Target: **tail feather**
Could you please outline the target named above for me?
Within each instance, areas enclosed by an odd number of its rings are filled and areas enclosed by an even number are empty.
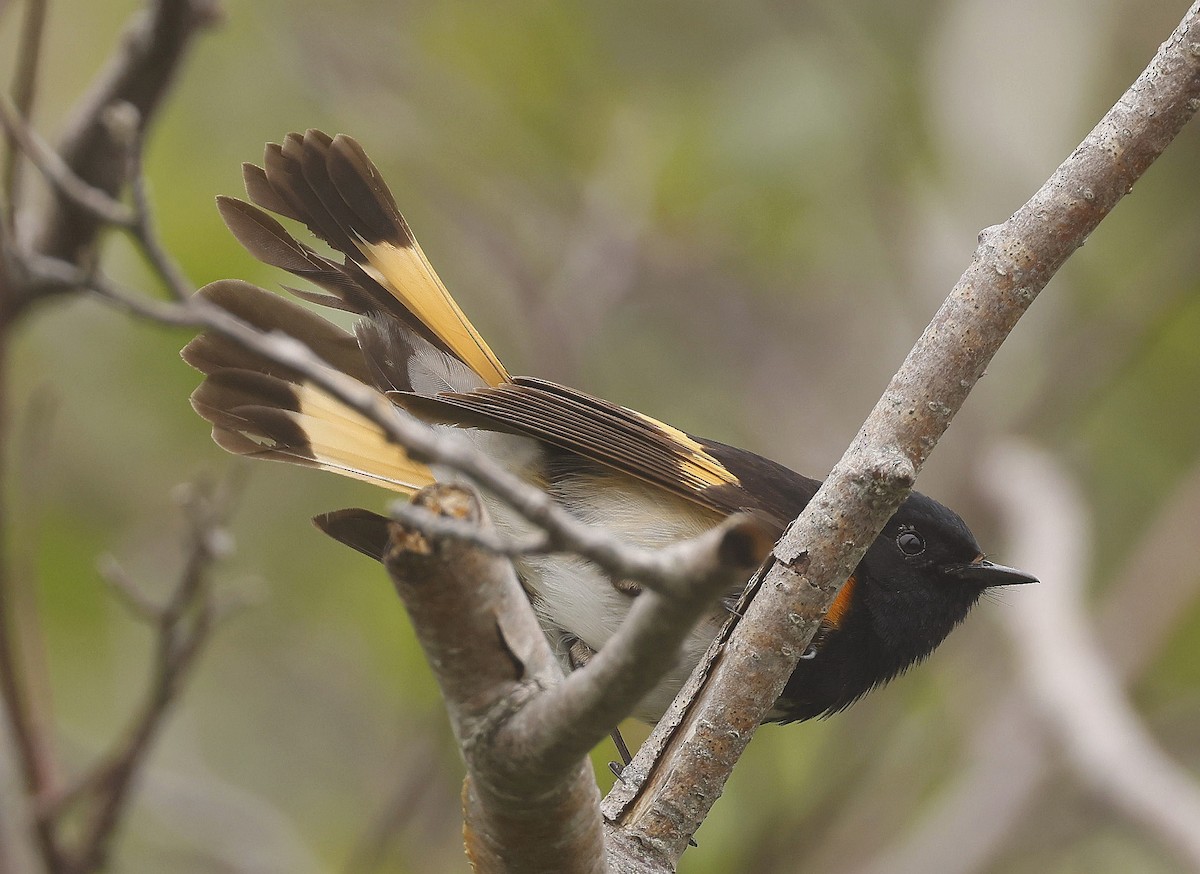
[[[303,224],[303,218],[290,205],[271,185],[263,168],[246,161],[242,166],[244,186],[251,201],[268,211]]]
[[[506,370],[450,295],[421,250],[378,171],[357,142],[344,134],[333,138],[313,129],[304,134],[289,134],[281,145],[269,145],[262,169],[250,167],[244,173],[248,195],[258,205],[299,221],[347,258],[341,266],[295,241],[278,222],[246,203],[222,198],[222,213],[233,232],[257,258],[314,281],[341,300],[340,307],[365,315],[381,313],[411,327],[436,345],[471,367],[487,385],[498,385],[510,379]]]
[[[402,449],[389,441],[379,427],[310,383],[282,379],[257,371],[229,367],[210,374],[191,396],[193,408],[213,425],[213,440],[226,450],[239,455],[284,461],[333,471],[407,494],[434,481],[429,468],[408,458]]]
[[[321,514],[313,518],[314,525],[328,535],[363,554],[380,562],[384,561],[389,539],[390,519],[365,509],[353,508]]]
[[[283,226],[262,209],[233,197],[219,196],[216,201],[225,224],[247,251],[264,263],[287,271],[322,287],[329,294],[320,294],[298,289],[290,289],[296,296],[314,303],[363,315],[375,311],[384,312],[394,307],[393,296],[353,261],[340,264],[294,239]],[[420,322],[409,313],[400,314],[411,327],[421,330]]]
[[[357,324],[355,333],[363,355],[377,387],[389,393],[398,392],[407,394],[430,395],[443,391],[465,391],[485,385],[482,378],[463,361],[448,355],[420,336],[405,332],[405,328],[392,321],[380,320],[364,321]]]
[[[429,468],[408,458],[402,449],[388,441],[380,428],[311,383],[305,377],[217,335],[208,332],[193,339],[182,352],[184,359],[207,376],[191,397],[193,408],[213,425],[213,440],[233,454],[284,461],[329,470],[403,492],[411,492],[434,481]],[[276,330],[301,339],[333,369],[371,385],[371,376],[355,337],[313,313],[276,295],[242,281],[224,280],[205,287],[198,294],[260,328]]]
[[[197,292],[200,297],[262,330],[277,331],[300,339],[331,367],[370,384],[370,376],[355,337],[322,317],[281,297],[247,282],[231,279],[214,282]],[[290,370],[216,334],[206,333],[197,336],[180,352],[185,361],[205,374],[227,367],[258,370],[274,375],[291,375]]]
[[[226,280],[209,285],[198,294],[258,327],[281,332],[305,342],[330,367],[400,399],[415,392],[461,391],[508,382],[508,373],[458,307],[425,258],[375,166],[353,139],[312,130],[267,146],[262,167],[244,165],[243,174],[250,203],[233,198],[217,198],[221,215],[236,238],[259,260],[313,283],[321,292],[294,290],[300,299],[364,316],[353,335],[298,304],[245,282]],[[189,342],[182,356],[207,377],[191,398],[195,410],[213,424],[213,440],[230,452],[326,469],[400,491],[413,491],[434,481],[429,468],[408,458],[401,448],[389,443],[380,429],[299,374],[209,332]],[[304,225],[345,257],[337,260],[299,241],[269,212]]]

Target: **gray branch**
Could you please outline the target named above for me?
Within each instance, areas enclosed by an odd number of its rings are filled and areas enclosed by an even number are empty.
[[[171,87],[195,37],[220,17],[219,0],[155,0],[134,16],[119,42],[119,47],[73,112],[58,150],[63,165],[73,177],[111,197],[117,197],[130,180],[133,152]],[[53,198],[30,230],[33,246],[41,254],[78,264],[89,264],[99,232],[106,226],[105,217],[69,198]],[[33,299],[27,298],[9,302],[18,311]]]
[[[394,523],[385,564],[411,616],[419,638],[440,685],[468,773],[464,794],[468,852],[480,872],[604,872],[607,867],[597,788],[586,753],[620,721],[675,662],[679,647],[701,613],[722,593],[743,579],[770,549],[766,534],[754,520],[736,517],[677,551],[681,571],[693,579],[690,587],[642,593],[617,636],[587,664],[564,679],[509,561],[460,537],[432,539],[418,529]],[[465,525],[487,529],[482,505],[472,490],[462,485],[436,484],[417,493],[414,504]]]
[[[908,491],[927,456],[1000,344],[1045,284],[1200,106],[1200,28],[1195,5],[1145,73],[1034,198],[1003,225],[984,231],[972,264],[906,360],[848,451],[803,515],[779,543],[739,621],[721,635],[695,680],[696,698],[675,704],[604,807],[612,827],[603,835],[595,818],[596,793],[582,750],[653,682],[654,635],[673,635],[757,555],[755,534],[736,518],[711,534],[661,551],[638,549],[579,523],[545,494],[506,472],[456,435],[437,432],[399,411],[372,389],[332,370],[294,338],[263,332],[200,299],[165,304],[127,293],[81,266],[104,219],[65,200],[54,207],[38,236],[42,249],[24,264],[41,283],[58,288],[89,288],[110,302],[165,324],[205,327],[292,369],[377,424],[417,460],[452,467],[503,499],[544,533],[546,538],[520,548],[556,548],[581,554],[615,576],[641,581],[647,588],[617,640],[575,677],[562,682],[508,563],[466,541],[485,542],[487,535],[447,540],[398,527],[388,560],[443,686],[471,774],[467,799],[472,854],[483,870],[505,870],[507,851],[527,853],[527,870],[602,870],[605,845],[623,870],[667,869],[674,863],[714,801],[737,758],[787,679],[840,585]],[[162,93],[124,93],[119,66],[87,103],[62,152],[70,173],[96,188],[114,194],[126,180],[136,140],[123,141],[106,120],[114,99],[134,106],[143,125]],[[130,55],[153,65],[158,42],[186,41],[185,17],[211,5],[163,0],[138,32],[151,42],[130,41]],[[515,762],[547,768],[552,779],[530,787]],[[466,633],[489,646],[452,646]]]
[[[999,347],[1044,286],[1200,108],[1200,3],[1194,4],[1144,72],[1040,190],[1004,224],[983,230],[972,262],[902,365],[855,439],[806,510],[780,540],[759,591],[732,632],[714,641],[722,656],[701,681],[689,712],[661,722],[635,762],[635,773],[648,773],[651,760],[656,768],[640,787],[632,779],[616,787],[604,804],[606,816],[615,824],[678,858],[721,791],[734,763],[783,687],[841,585],[913,485],[917,472]],[[687,745],[672,742],[675,737],[688,737]]]
[[[1018,550],[1046,570],[1053,582],[1004,613],[1028,690],[1078,777],[1108,804],[1157,838],[1189,869],[1200,870],[1200,788],[1155,742],[1125,697],[1115,671],[1087,617],[1084,596],[1088,548],[1088,523],[1082,498],[1066,475],[1047,455],[1023,446],[1011,445],[993,459],[987,479]]]

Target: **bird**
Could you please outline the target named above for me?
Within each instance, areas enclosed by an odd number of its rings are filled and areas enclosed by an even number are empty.
[[[221,196],[217,206],[229,230],[253,256],[316,287],[286,288],[299,301],[348,312],[357,319],[348,331],[302,304],[239,279],[217,280],[196,294],[263,330],[281,332],[303,342],[330,368],[353,378],[417,418],[440,428],[455,428],[502,466],[545,491],[574,517],[644,546],[658,547],[701,534],[734,513],[750,513],[778,536],[814,496],[821,483],[755,453],[687,433],[653,417],[548,380],[510,375],[442,283],[417,242],[376,166],[355,138],[310,130],[267,144],[262,165],[243,164],[247,200]],[[929,656],[990,588],[1036,582],[1034,576],[989,560],[958,513],[914,490],[890,519],[824,614],[818,631],[764,722],[794,722],[835,714]],[[189,341],[181,355],[204,376],[190,403],[211,425],[214,442],[230,453],[323,469],[407,495],[456,473],[413,460],[376,425],[296,372],[208,330]],[[567,670],[579,666],[608,643],[641,591],[635,582],[613,578],[577,555],[556,553],[516,557],[513,563],[548,639]],[[652,723],[662,715],[728,616],[739,593],[731,592],[691,631],[672,670],[639,702],[631,715]],[[364,554],[381,561],[387,543],[386,517],[357,507],[316,517],[320,529]],[[531,530],[510,508],[485,492],[483,498],[499,530],[515,535]],[[324,252],[292,234],[279,219],[295,222],[328,247]]]

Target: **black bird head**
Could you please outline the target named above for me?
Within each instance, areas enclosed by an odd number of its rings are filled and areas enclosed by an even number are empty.
[[[986,588],[1036,582],[1034,576],[986,560],[972,532],[955,512],[924,495],[913,491],[869,549],[828,614],[825,626],[798,666],[771,716],[779,721],[793,721],[837,712],[929,655],[966,616]]]

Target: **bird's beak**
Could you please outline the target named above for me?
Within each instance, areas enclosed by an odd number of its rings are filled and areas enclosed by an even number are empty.
[[[947,574],[982,587],[992,587],[1034,583],[1039,582],[1037,578],[1017,569],[997,564],[981,557],[972,562],[947,566],[946,570]]]

